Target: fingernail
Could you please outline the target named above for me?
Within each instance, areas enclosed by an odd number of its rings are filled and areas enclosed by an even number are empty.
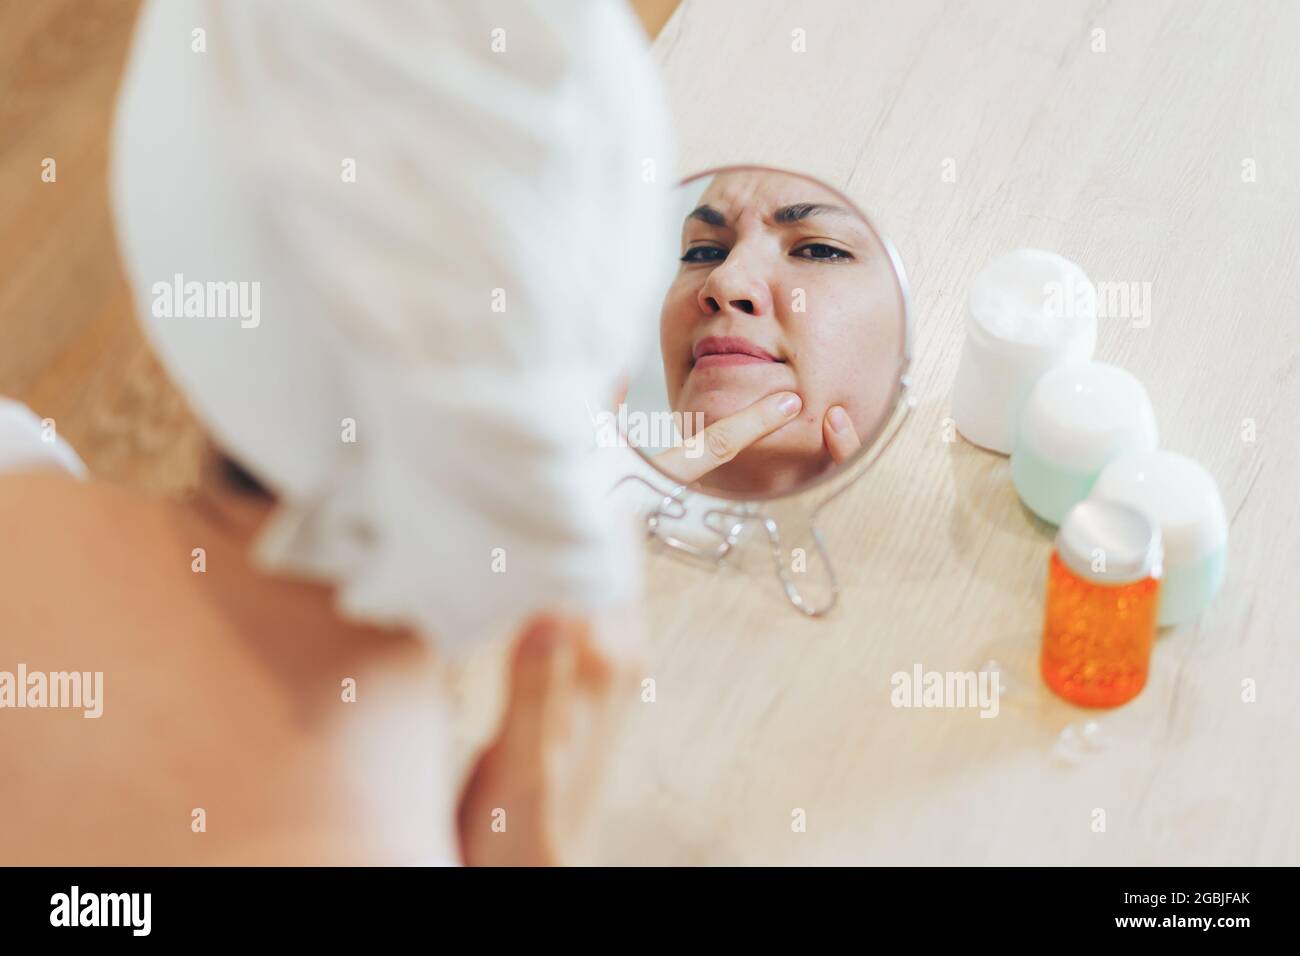
[[[838,406],[833,406],[829,412],[829,419],[832,430],[838,433],[844,431],[849,423],[849,419],[842,407]]]
[[[801,398],[796,394],[790,393],[781,399],[778,404],[778,408],[782,413],[788,417],[792,416],[798,413],[802,406]]]

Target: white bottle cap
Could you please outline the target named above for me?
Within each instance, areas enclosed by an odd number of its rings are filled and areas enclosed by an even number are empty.
[[[1096,346],[1096,291],[1079,265],[1051,252],[1023,248],[994,259],[977,276],[970,292],[965,341],[953,394],[953,416],[957,427],[971,443],[1008,455],[1012,447],[1019,410],[1038,377],[1061,362],[1091,359]]]
[[[1074,505],[1062,522],[1056,540],[1056,549],[1063,563],[1073,572],[1086,580],[1109,585],[1119,585],[1159,576],[1162,572],[1162,544],[1159,528],[1140,511],[1128,505],[1099,498],[1091,498]]]

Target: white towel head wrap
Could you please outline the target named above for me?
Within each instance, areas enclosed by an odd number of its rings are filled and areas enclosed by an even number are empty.
[[[622,5],[601,0],[460,3],[413,0],[248,3],[166,0],[144,10],[119,104],[112,186],[123,253],[151,341],[217,442],[277,495],[277,512],[257,547],[266,567],[331,581],[345,612],[365,620],[411,627],[451,649],[506,630],[537,609],[599,606],[631,597],[636,550],[609,510],[614,456],[593,456],[589,410],[607,402],[649,335],[670,262],[670,160],[659,87],[638,29]]]

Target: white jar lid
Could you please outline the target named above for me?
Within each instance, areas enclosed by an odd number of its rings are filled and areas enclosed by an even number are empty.
[[[968,302],[968,330],[1013,351],[1018,349],[1053,353],[1084,352],[1090,357],[1096,345],[1096,290],[1086,274],[1077,264],[1054,253],[1035,249],[1020,249],[995,258],[974,278]]]
[[[1228,534],[1227,518],[1217,484],[1208,471],[1196,461],[1184,455],[1169,451],[1156,450],[1129,454],[1114,461],[1103,470],[1089,496],[1121,502],[1135,507],[1160,527],[1164,543],[1166,565],[1171,567],[1195,562],[1225,545]]]
[[[1136,377],[1119,367],[1099,362],[1072,362],[1049,370],[1038,379],[1019,418],[1019,437],[1025,448],[1059,469],[1081,474],[1098,472],[1113,459],[1128,452],[1154,449],[1158,442],[1154,412],[1145,389]]]
[[[1056,540],[1056,549],[1063,563],[1073,572],[1086,580],[1112,585],[1131,583],[1162,574],[1162,542],[1159,528],[1139,510],[1129,505],[1100,498],[1090,498],[1075,505],[1062,522]]]
[[[979,446],[1005,455],[1012,452],[1019,413],[1035,382],[1048,369],[1063,362],[1091,360],[1096,344],[1096,291],[1079,265],[1051,252],[1023,248],[995,258],[975,277],[968,300],[965,340],[953,390],[952,410],[956,426],[966,439]]]

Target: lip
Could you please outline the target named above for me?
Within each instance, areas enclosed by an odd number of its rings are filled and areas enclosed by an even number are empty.
[[[696,343],[693,349],[693,367],[697,369],[767,363],[781,363],[774,355],[747,339],[736,336],[709,336]]]

